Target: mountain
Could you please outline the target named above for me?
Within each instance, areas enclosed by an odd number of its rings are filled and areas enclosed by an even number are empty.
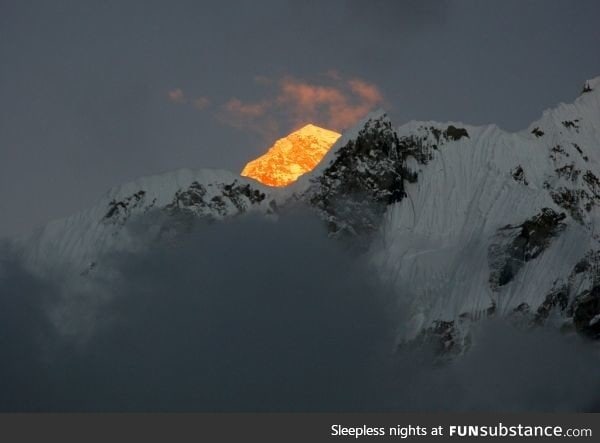
[[[286,186],[294,182],[300,176],[312,170],[321,160],[340,136],[337,132],[332,131],[309,124],[276,141],[274,145],[262,156],[248,163],[241,172],[242,176],[249,177],[269,186]]]
[[[540,119],[524,130],[512,134],[494,125],[474,126],[453,122],[412,121],[395,129],[383,111],[373,113],[341,136],[314,169],[289,186],[276,189],[226,171],[190,170],[143,178],[111,190],[97,205],[71,217],[51,223],[31,235],[15,240],[14,245],[30,268],[43,275],[58,267],[70,269],[73,274],[84,275],[95,268],[100,254],[118,250],[134,250],[141,247],[124,227],[156,210],[173,222],[154,225],[155,235],[163,235],[166,229],[185,229],[185,218],[201,217],[217,220],[247,212],[269,215],[300,199],[315,209],[325,221],[332,237],[357,241],[385,284],[389,284],[409,314],[410,322],[400,325],[400,343],[434,342],[442,352],[457,353],[468,347],[470,325],[491,316],[504,316],[526,326],[549,324],[593,338],[600,338],[600,246],[597,231],[600,226],[600,77],[588,81],[576,101],[545,111]],[[279,140],[268,153],[277,157],[289,143]],[[254,177],[264,173],[260,162],[252,164]],[[303,138],[304,128],[294,135]]]
[[[112,189],[94,206],[64,219],[53,221],[30,235],[22,236],[14,241],[14,248],[27,266],[37,274],[46,275],[57,270],[66,270],[73,274],[85,273],[96,266],[98,256],[109,252],[134,251],[145,246],[139,244],[139,236],[135,235],[128,229],[124,229],[147,214],[153,214],[158,210],[174,223],[154,225],[151,229],[156,236],[165,235],[165,229],[177,228],[188,217],[200,217],[217,220],[243,213],[257,211],[263,214],[271,214],[276,203],[266,186],[227,171],[202,169],[196,170],[182,169],[160,175],[145,177]]]

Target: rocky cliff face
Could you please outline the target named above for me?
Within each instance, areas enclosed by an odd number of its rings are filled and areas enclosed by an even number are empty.
[[[404,152],[389,120],[383,116],[375,119],[369,119],[360,130],[356,137],[337,149],[335,157],[331,163],[323,172],[312,179],[312,185],[302,197],[320,212],[327,221],[331,232],[336,234],[343,233],[354,235],[364,235],[377,229],[388,206],[405,198],[404,182],[411,179],[412,175],[404,166]]]
[[[51,223],[45,228],[16,242],[30,267],[40,270],[66,265],[78,273],[87,270],[102,252],[136,247],[123,227],[152,210],[170,217],[200,217],[216,220],[248,212],[271,214],[289,202],[300,200],[313,207],[323,217],[333,237],[363,240],[373,267],[394,290],[400,302],[407,307],[411,321],[401,326],[400,342],[435,341],[442,351],[460,352],[468,345],[470,325],[491,316],[507,316],[529,326],[549,323],[596,339],[600,334],[600,246],[597,232],[600,221],[600,78],[589,81],[581,96],[571,104],[563,104],[545,113],[526,130],[510,134],[493,125],[477,127],[457,123],[411,122],[395,129],[384,113],[374,113],[340,138],[315,169],[287,188],[273,188],[225,171],[183,171],[141,179],[115,189],[95,207],[66,219]]]

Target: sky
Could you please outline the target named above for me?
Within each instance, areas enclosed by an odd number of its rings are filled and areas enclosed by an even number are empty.
[[[263,153],[275,139],[308,122],[342,131],[371,109],[384,108],[397,126],[411,120],[461,121],[472,124],[494,123],[510,131],[527,127],[544,109],[575,98],[586,79],[600,75],[600,27],[596,26],[600,10],[598,1],[383,1],[298,1],[264,0],[259,2],[133,1],[0,1],[0,236],[15,235],[90,206],[111,187],[138,177],[180,168],[218,168],[240,171],[245,163]]]

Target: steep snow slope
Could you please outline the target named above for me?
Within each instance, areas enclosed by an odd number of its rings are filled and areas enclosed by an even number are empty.
[[[396,287],[399,297],[410,306],[412,320],[404,329],[402,338],[406,340],[435,336],[446,349],[460,349],[465,342],[468,326],[473,320],[490,315],[520,315],[533,322],[544,322],[554,310],[562,321],[591,336],[598,336],[600,305],[596,286],[598,254],[597,228],[600,188],[600,82],[598,78],[586,83],[586,90],[574,103],[549,110],[526,130],[510,134],[494,126],[475,127],[459,123],[411,122],[394,131],[384,115],[372,116],[353,142],[346,139],[333,148],[314,176],[304,180],[307,198],[324,213],[334,232],[364,233],[370,231],[378,232],[371,247],[374,263],[385,279]]]

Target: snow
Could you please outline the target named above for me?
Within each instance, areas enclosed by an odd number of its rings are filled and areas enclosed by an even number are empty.
[[[467,130],[469,136],[454,140],[444,139],[429,147],[433,157],[425,163],[409,156],[405,165],[419,175],[415,183],[405,183],[407,197],[388,207],[377,236],[369,251],[371,262],[384,281],[395,287],[400,301],[409,307],[411,320],[405,325],[400,339],[411,339],[438,320],[455,321],[467,312],[476,319],[493,307],[499,314],[508,314],[524,302],[534,311],[544,302],[547,294],[560,282],[568,283],[577,293],[593,284],[589,278],[571,273],[574,267],[588,251],[599,249],[597,231],[600,224],[600,211],[589,185],[581,178],[587,170],[600,178],[600,76],[587,82],[593,90],[583,94],[570,104],[561,104],[545,112],[525,130],[514,133],[507,132],[494,125],[472,126],[456,122],[411,121],[395,129],[398,137],[425,136],[433,128],[443,131],[450,125]],[[132,214],[142,214],[150,208],[163,208],[173,202],[176,193],[197,182],[206,187],[208,199],[220,195],[220,185],[236,182],[248,185],[266,194],[265,201],[248,209],[267,214],[272,201],[280,206],[292,198],[300,198],[336,158],[339,149],[355,138],[368,120],[386,118],[383,111],[379,110],[368,115],[352,129],[344,133],[314,170],[287,188],[268,188],[255,181],[227,171],[184,169],[165,174],[141,178],[113,189],[96,205],[65,219],[55,221],[30,235],[19,238],[15,242],[29,267],[43,274],[59,267],[68,267],[78,274],[88,268],[103,252],[134,247],[121,225],[103,222],[111,201],[122,201],[141,191],[145,192],[143,199],[131,208]],[[536,259],[525,262],[513,280],[497,289],[490,286],[489,248],[499,229],[508,225],[517,226],[538,213],[543,207],[567,213],[566,228]],[[589,211],[583,208],[584,200],[577,203],[581,219],[556,203],[551,195],[563,188],[589,193],[593,203]],[[570,165],[581,173],[575,178],[558,174],[558,168]],[[521,166],[527,184],[515,180],[510,173]],[[539,137],[531,132],[536,127],[545,134]],[[228,207],[227,215],[237,214],[236,208]],[[563,122],[576,121],[576,127],[568,127]],[[597,315],[589,324],[600,322]],[[560,145],[562,153],[554,149]]]
[[[491,289],[488,280],[490,273],[487,254],[491,239],[498,229],[509,224],[518,225],[544,207],[560,212],[566,211],[554,202],[544,184],[548,181],[553,188],[566,180],[556,177],[556,164],[549,155],[553,146],[571,147],[569,162],[600,177],[600,77],[589,82],[594,91],[584,94],[571,105],[564,104],[544,112],[541,119],[531,124],[528,130],[510,134],[493,125],[476,127],[456,123],[410,122],[396,130],[399,136],[414,134],[422,127],[445,127],[451,124],[468,129],[469,137],[447,143],[436,152],[432,161],[425,165],[410,164],[412,169],[421,169],[417,182],[407,186],[407,198],[389,208],[381,232],[381,238],[373,248],[373,263],[384,279],[395,286],[401,299],[410,306],[413,319],[406,328],[405,339],[415,336],[415,325],[422,329],[437,320],[454,321],[463,313],[482,313],[493,305],[502,314],[508,313],[522,303],[527,303],[534,310],[539,307],[558,279],[567,280],[575,264],[591,249],[598,248],[598,242],[594,237],[598,221],[598,208],[594,207],[582,224],[570,218],[568,229],[535,260],[527,262],[514,281],[496,291]],[[523,185],[512,178],[509,171],[518,166],[523,168],[528,185]],[[568,130],[561,122],[578,119],[579,130]],[[538,139],[530,132],[535,127],[541,128],[546,134]],[[586,162],[570,143],[577,143],[588,158]],[[568,184],[581,188],[582,182]]]
[[[163,208],[172,202],[177,191],[185,190],[194,182],[204,185],[207,191],[206,200],[221,194],[218,185],[236,182],[246,184],[267,194],[269,190],[258,182],[242,177],[229,171],[204,169],[195,170],[181,169],[159,175],[147,176],[113,188],[94,206],[64,219],[55,220],[31,234],[17,239],[16,243],[24,261],[35,272],[43,274],[66,267],[77,273],[84,272],[103,252],[130,249],[135,247],[127,233],[119,224],[107,223],[104,219],[112,201],[122,201],[141,191],[145,192],[142,204],[132,208],[132,215],[141,214],[152,208]],[[259,209],[267,212],[268,197]],[[210,214],[219,219],[219,214]],[[228,208],[233,214],[235,208]]]

